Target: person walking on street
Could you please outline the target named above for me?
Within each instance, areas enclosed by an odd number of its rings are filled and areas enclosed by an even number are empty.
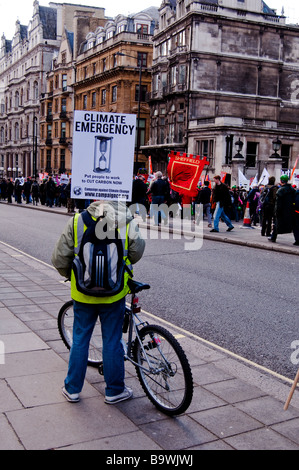
[[[260,195],[261,215],[261,235],[264,236],[270,237],[272,229],[272,225],[274,217],[274,211],[276,195],[278,189],[275,183],[275,176],[270,176],[268,184],[264,188]]]
[[[7,191],[7,201],[8,203],[12,203],[12,198],[14,191],[14,185],[10,178],[8,178]]]
[[[213,197],[212,195],[213,200],[216,204],[216,208],[214,214],[214,228],[209,232],[219,232],[219,222],[220,218],[225,222],[228,227],[227,231],[230,231],[234,229],[232,222],[226,214],[226,212],[231,205],[231,198],[230,193],[228,188],[225,184],[221,182],[221,178],[218,174],[214,178],[215,186],[213,190]]]
[[[291,233],[294,229],[295,209],[294,211],[295,198],[296,190],[288,183],[289,177],[286,175],[281,175],[280,180],[281,186],[276,193],[276,197],[274,213],[275,217],[274,218],[273,230],[271,236],[267,239],[272,242],[276,242],[277,236],[279,234]]]
[[[136,213],[137,213],[141,215],[144,222],[146,221],[147,210],[146,207],[146,195],[148,187],[147,186],[145,182],[145,177],[141,174],[139,174],[136,179],[133,180],[132,191],[132,204],[136,204]]]
[[[167,219],[163,210],[159,210],[158,206],[164,203],[167,198],[167,192],[168,186],[166,182],[162,178],[162,174],[159,170],[155,174],[155,179],[150,186],[147,194],[152,194],[152,199],[151,208],[153,212],[154,217],[154,221],[155,225],[160,225],[160,221],[161,217],[166,223]]]
[[[125,310],[125,297],[129,290],[127,283],[129,274],[125,276],[122,290],[114,296],[96,297],[82,293],[78,288],[73,267],[73,259],[80,254],[78,238],[86,228],[84,215],[95,221],[102,217],[107,225],[107,232],[111,234],[111,228],[117,228],[125,233],[124,245],[126,249],[124,256],[124,261],[134,264],[140,260],[145,248],[145,243],[140,233],[138,225],[124,202],[112,202],[96,201],[91,204],[84,213],[78,213],[69,220],[54,249],[52,256],[52,262],[60,275],[71,279],[71,296],[73,300],[74,315],[73,336],[73,342],[70,354],[68,371],[62,391],[65,398],[70,402],[74,403],[79,401],[79,395],[83,386],[87,367],[89,343],[96,322],[99,316],[101,322],[103,346],[103,368],[106,385],[105,392],[105,403],[112,404],[131,398],[133,391],[124,384],[124,350],[121,342],[122,334],[122,328]]]
[[[212,227],[211,203],[211,195],[210,182],[206,180],[204,182],[204,186],[198,193],[198,195],[196,199],[195,204],[202,204],[203,209],[202,213],[207,215],[208,223],[208,227]],[[198,225],[201,212],[199,212],[197,218],[196,223]]]

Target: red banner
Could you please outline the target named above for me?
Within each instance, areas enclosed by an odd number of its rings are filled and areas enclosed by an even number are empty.
[[[170,185],[173,190],[179,193],[194,197],[197,195],[197,186],[204,166],[209,164],[205,157],[202,159],[198,156],[176,153],[176,154],[172,151],[169,155],[169,161],[167,169]]]

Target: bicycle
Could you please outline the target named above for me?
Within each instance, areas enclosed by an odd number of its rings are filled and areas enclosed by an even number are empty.
[[[149,324],[147,321],[143,321],[138,314],[141,310],[137,293],[150,288],[148,284],[129,280],[128,284],[132,295],[130,307],[126,306],[123,327],[123,334],[128,333],[127,340],[123,339],[124,353],[124,359],[130,361],[135,367],[139,381],[145,393],[149,399],[159,410],[168,415],[172,416],[180,414],[187,410],[192,400],[193,394],[193,379],[191,369],[187,358],[180,344],[170,332],[162,326]],[[58,327],[60,335],[66,347],[70,350],[72,343],[73,311],[73,300],[65,303],[59,311],[58,320]],[[103,376],[102,349],[102,343],[100,321],[97,320],[90,343],[88,361],[88,365],[98,368],[99,373]]]

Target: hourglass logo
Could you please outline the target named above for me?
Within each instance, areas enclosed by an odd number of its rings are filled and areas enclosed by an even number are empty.
[[[111,155],[112,143],[113,137],[95,136],[94,159],[94,168],[93,170],[95,173],[110,172],[111,164]]]

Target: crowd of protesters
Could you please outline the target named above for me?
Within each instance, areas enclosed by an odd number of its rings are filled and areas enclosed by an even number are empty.
[[[299,189],[290,184],[286,175],[282,175],[279,182],[275,185],[275,177],[269,177],[269,182],[264,186],[255,185],[248,191],[241,187],[235,186],[229,187],[220,180],[220,176],[214,176],[214,184],[207,180],[198,186],[196,197],[190,197],[172,190],[167,178],[158,170],[149,183],[145,174],[139,174],[133,179],[132,202],[135,212],[142,216],[143,222],[148,217],[153,217],[155,225],[160,225],[162,221],[167,224],[168,216],[174,217],[178,216],[190,218],[194,223],[198,223],[201,211],[197,211],[198,205],[201,205],[204,218],[213,232],[218,232],[219,219],[226,223],[228,227],[227,231],[231,231],[234,227],[232,221],[238,222],[243,220],[246,208],[249,206],[250,219],[252,226],[260,226],[262,236],[267,236],[270,241],[275,242],[278,234],[294,232],[295,245],[299,245]],[[76,209],[81,212],[91,201],[75,200],[71,198],[71,178],[67,183],[59,183],[51,176],[41,182],[33,178],[17,179],[13,182],[11,178],[3,178],[0,184],[0,198],[11,204],[14,197],[16,204],[23,204],[43,205],[49,207],[66,207],[68,213],[73,213]],[[162,203],[172,208],[171,212],[163,212]],[[184,210],[187,206],[188,210]]]
[[[133,182],[133,192],[132,201],[136,207],[136,211],[144,218],[153,216],[155,225],[160,225],[161,221],[168,222],[162,207],[158,210],[162,203],[172,207],[172,212],[167,215],[177,216],[179,212],[182,217],[190,217],[195,223],[199,223],[199,217],[201,217],[201,211],[197,211],[197,205],[201,205],[204,218],[213,232],[219,232],[218,224],[220,219],[228,225],[227,231],[231,231],[234,227],[232,221],[238,222],[244,220],[245,210],[249,207],[250,224],[254,227],[260,226],[262,236],[267,236],[270,242],[276,242],[277,234],[294,233],[295,240],[294,245],[299,245],[299,189],[289,183],[288,175],[282,175],[279,182],[275,185],[275,178],[270,176],[267,185],[254,185],[248,191],[241,187],[234,185],[230,187],[222,182],[220,176],[216,175],[213,184],[209,181],[205,181],[197,187],[197,196],[190,197],[172,190],[168,180],[161,172],[157,172],[154,179],[148,184],[144,175],[138,175]],[[186,205],[191,210],[184,211]]]
[[[14,181],[10,178],[3,178],[0,184],[0,197],[2,201],[6,199],[7,203],[13,203],[13,197],[17,204],[29,204],[46,206],[50,208],[55,207],[67,207],[67,212],[72,213],[77,209],[82,210],[81,201],[72,199],[71,196],[71,179],[69,179],[68,183],[60,183],[51,176],[44,179],[40,182],[34,178],[16,178]]]

